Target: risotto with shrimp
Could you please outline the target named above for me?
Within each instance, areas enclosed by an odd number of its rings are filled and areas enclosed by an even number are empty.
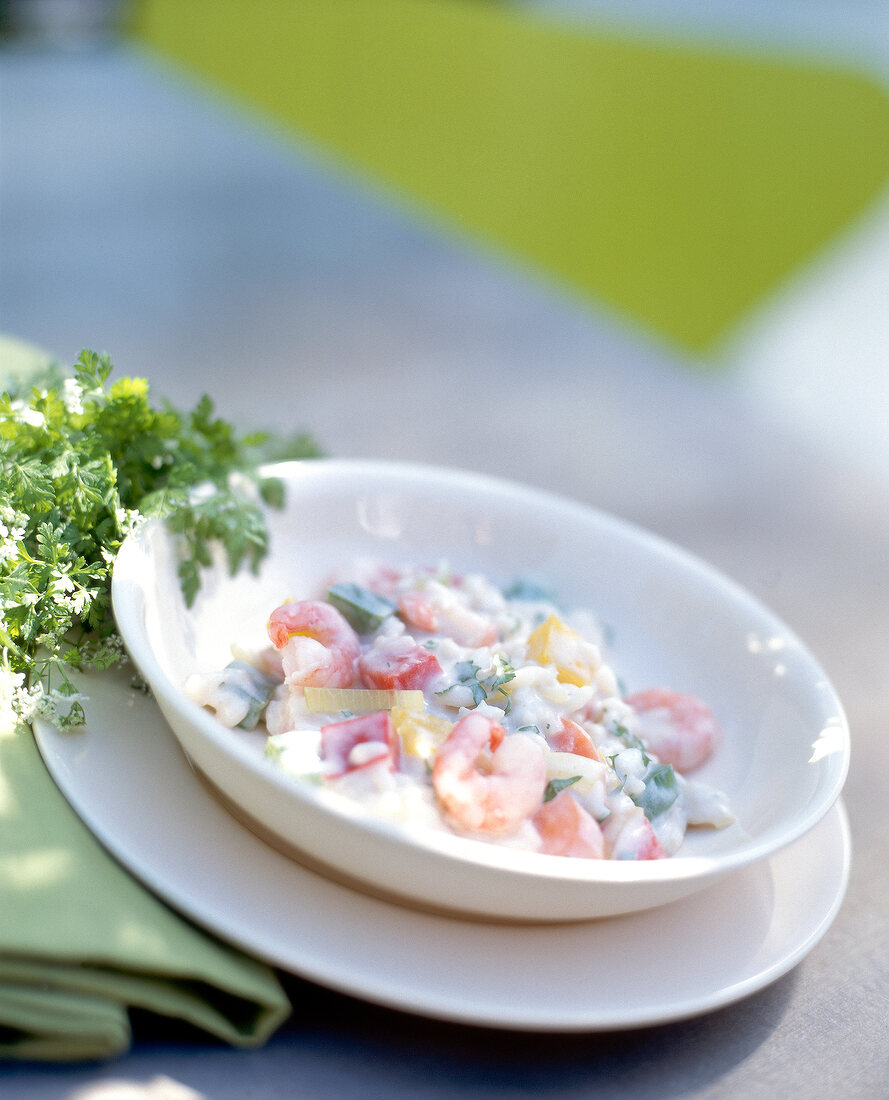
[[[333,579],[321,598],[287,601],[269,612],[267,647],[247,654],[232,646],[236,659],[222,671],[190,676],[185,691],[227,726],[252,729],[263,722],[268,733],[265,752],[281,769],[306,782],[324,785],[364,804],[371,814],[545,854],[596,859],[659,859],[677,852],[689,826],[724,827],[734,820],[722,793],[686,776],[712,755],[720,736],[716,719],[703,700],[660,685],[624,695],[613,670],[603,660],[601,635],[591,613],[560,609],[551,593],[525,581],[501,589],[481,575],[454,575],[447,567],[419,568],[364,563]]]

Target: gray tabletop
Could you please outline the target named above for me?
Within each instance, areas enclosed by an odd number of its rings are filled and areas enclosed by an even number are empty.
[[[118,48],[69,53],[13,48],[1,54],[2,152],[0,167],[0,328],[73,360],[84,346],[110,352],[120,372],[148,376],[155,392],[187,405],[211,390],[221,412],[247,426],[311,430],[329,454],[436,462],[505,476],[603,507],[669,537],[709,560],[760,597],[801,635],[827,670],[844,701],[853,731],[853,761],[845,795],[853,836],[853,867],[847,900],[827,936],[787,976],[737,1004],[688,1021],[614,1034],[536,1035],[442,1023],[373,1006],[284,976],[296,1009],[290,1022],[259,1052],[232,1051],[139,1019],[132,1053],[109,1066],[0,1067],[0,1091],[11,1096],[104,1096],[114,1083],[128,1096],[518,1096],[879,1096],[889,1080],[889,891],[886,874],[887,662],[889,655],[889,482],[813,447],[718,377],[704,375],[537,277],[433,225],[391,197],[359,185],[331,160],[176,78],[138,50]]]

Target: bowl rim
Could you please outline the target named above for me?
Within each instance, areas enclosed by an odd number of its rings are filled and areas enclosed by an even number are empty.
[[[832,711],[822,724],[834,737],[829,776],[806,811],[789,818],[783,829],[771,825],[758,837],[741,839],[732,848],[709,855],[678,854],[657,861],[581,860],[494,845],[456,834],[433,831],[412,832],[407,825],[372,816],[339,792],[300,783],[231,732],[173,682],[157,658],[144,629],[145,593],[135,566],[153,532],[163,529],[162,521],[146,520],[123,541],[112,574],[112,606],[127,652],[163,707],[168,707],[225,756],[298,804],[306,802],[345,823],[358,826],[383,840],[484,869],[537,879],[605,886],[643,882],[652,884],[704,879],[741,869],[776,853],[812,829],[839,797],[848,773],[851,749],[849,726],[841,701],[822,666],[793,630],[740,584],[687,549],[629,520],[567,496],[465,468],[388,460],[314,458],[265,465],[260,472],[296,485],[318,483],[326,478],[345,485],[379,479],[418,491],[436,481],[469,493],[495,494],[502,501],[558,508],[611,534],[650,545],[657,552],[726,593],[754,619],[775,628],[794,647],[795,657],[823,696],[822,709]]]

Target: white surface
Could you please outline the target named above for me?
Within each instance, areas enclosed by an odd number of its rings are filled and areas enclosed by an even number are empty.
[[[839,802],[813,831],[770,860],[739,872],[690,898],[632,916],[566,925],[523,926],[452,920],[400,908],[348,890],[305,870],[265,845],[222,810],[192,773],[152,699],[129,689],[125,672],[102,675],[89,686],[91,727],[81,735],[61,734],[44,724],[38,725],[37,740],[51,774],[90,829],[139,878],[185,914],[230,941],[284,969],[368,1000],[429,1016],[475,1024],[541,1030],[592,1030],[630,1027],[685,1018],[735,1001],[776,980],[810,952],[835,918],[845,891],[849,868],[849,839],[844,810]]]
[[[753,315],[726,346],[722,357],[729,368],[727,386],[762,409],[769,417],[819,449],[889,485],[889,374],[886,351],[889,346],[889,200],[882,201],[861,223]]]
[[[279,468],[287,487],[287,509],[269,514],[271,549],[258,578],[230,575],[224,564],[208,577],[192,610],[183,605],[171,542],[160,527],[145,528],[122,549],[115,566],[113,594],[116,619],[125,642],[187,754],[228,798],[273,835],[354,882],[437,909],[502,918],[555,921],[615,915],[675,900],[774,852],[808,831],[830,808],[842,788],[849,761],[849,736],[842,708],[822,669],[789,630],[752,598],[708,566],[646,532],[572,501],[480,475],[407,464],[317,460]],[[525,574],[545,578],[566,605],[591,609],[614,637],[608,659],[630,691],[663,684],[698,695],[712,706],[724,729],[724,744],[695,776],[725,791],[739,822],[725,830],[691,829],[677,857],[658,861],[588,861],[518,851],[372,818],[358,805],[323,788],[296,783],[262,756],[263,739],[227,729],[183,694],[182,683],[192,671],[213,671],[229,663],[231,642],[262,644],[269,611],[287,598],[315,598],[330,573],[359,557],[425,565],[445,560],[458,572],[481,572],[500,585]]]

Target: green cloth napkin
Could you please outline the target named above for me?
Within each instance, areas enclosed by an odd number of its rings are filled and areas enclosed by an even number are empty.
[[[291,1007],[272,970],[194,927],[157,900],[108,855],[74,813],[49,776],[29,729],[21,727],[14,731],[0,729],[0,1058],[69,1060],[109,1058],[126,1051],[132,1040],[128,1008],[137,1008],[186,1022],[236,1046],[259,1046],[287,1016]]]

